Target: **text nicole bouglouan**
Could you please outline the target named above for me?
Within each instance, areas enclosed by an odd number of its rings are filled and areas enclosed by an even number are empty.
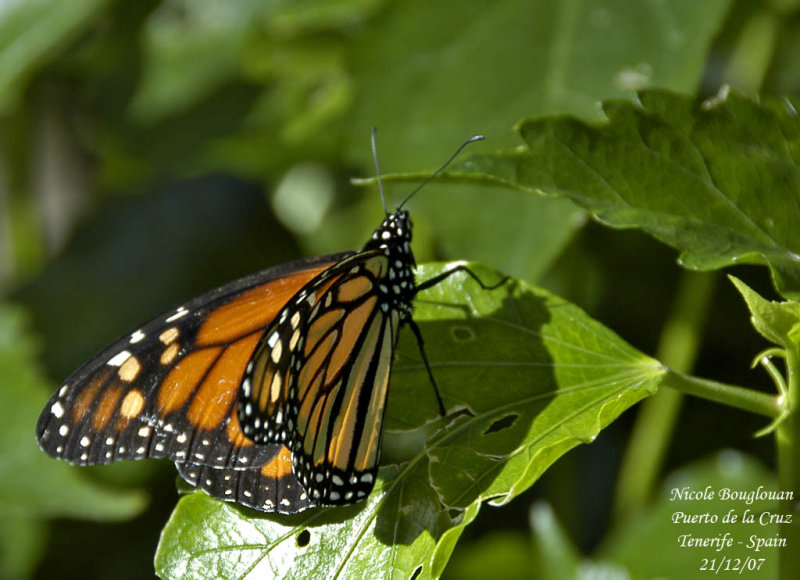
[[[776,565],[780,550],[787,548],[787,539],[781,534],[781,526],[792,523],[791,504],[794,499],[792,491],[773,490],[761,485],[751,489],[735,489],[710,485],[703,488],[687,486],[670,488],[668,497],[672,505],[671,520],[675,527],[677,545],[680,550],[691,550],[698,555],[698,570],[714,573],[725,571],[744,573],[749,571],[761,572]]]

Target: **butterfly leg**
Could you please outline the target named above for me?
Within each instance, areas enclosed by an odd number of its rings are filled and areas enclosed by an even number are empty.
[[[477,275],[464,264],[460,264],[455,267],[423,282],[417,285],[415,289],[415,293],[428,289],[440,283],[454,274],[458,272],[463,271],[479,284],[483,290],[493,290],[503,285],[510,277],[505,275],[500,281],[495,284],[489,285],[485,284]]]
[[[485,290],[492,290],[497,288],[504,284],[509,278],[508,276],[503,277],[498,283],[491,285],[486,284],[471,270],[465,265],[461,264],[422,283],[416,286],[415,293],[422,291],[438,284],[457,272],[463,271],[472,278]],[[438,401],[441,416],[445,416],[446,412],[444,404],[424,349],[424,341],[420,329],[411,318],[407,323],[415,334],[420,353]]]
[[[424,341],[420,330],[417,324],[412,319],[408,319],[408,326],[411,328],[415,335],[421,356],[429,377],[429,379],[434,389],[437,399],[440,415],[444,417],[446,413],[445,407],[437,385],[424,349]]]

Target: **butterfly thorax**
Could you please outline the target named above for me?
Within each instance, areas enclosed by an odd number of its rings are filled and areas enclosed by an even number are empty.
[[[411,302],[415,294],[414,271],[416,264],[410,245],[412,237],[412,225],[408,212],[402,209],[398,209],[386,217],[363,248],[363,252],[379,251],[386,256],[388,270],[385,277],[379,280],[378,289],[384,308],[398,311],[401,320],[411,319],[412,311]]]

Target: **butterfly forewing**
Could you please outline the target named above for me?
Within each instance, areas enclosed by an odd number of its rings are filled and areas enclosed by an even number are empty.
[[[314,278],[344,256],[336,255],[286,265],[261,272],[217,289],[155,319],[116,342],[74,373],[48,402],[37,424],[37,438],[41,447],[50,455],[83,465],[149,457],[168,457],[176,461],[235,469],[268,463],[275,455],[277,448],[256,445],[240,431],[235,405],[245,368],[262,335],[284,303],[293,295],[297,287]]]

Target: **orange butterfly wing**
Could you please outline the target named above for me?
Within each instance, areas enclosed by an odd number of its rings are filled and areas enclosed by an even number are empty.
[[[286,462],[288,450],[282,445],[256,445],[242,433],[235,408],[245,368],[267,327],[297,290],[348,255],[342,254],[295,262],[260,272],[212,291],[158,317],[118,341],[77,370],[51,398],[37,422],[37,439],[42,449],[51,456],[82,465],[106,463],[116,460],[167,457],[176,462],[183,477],[222,499],[234,499],[263,510],[268,499],[278,510],[283,499],[299,504],[299,510],[308,505]],[[234,479],[241,482],[249,479],[261,483],[260,502],[241,500],[242,493],[233,494],[227,482]],[[203,479],[190,476],[203,471]]]

